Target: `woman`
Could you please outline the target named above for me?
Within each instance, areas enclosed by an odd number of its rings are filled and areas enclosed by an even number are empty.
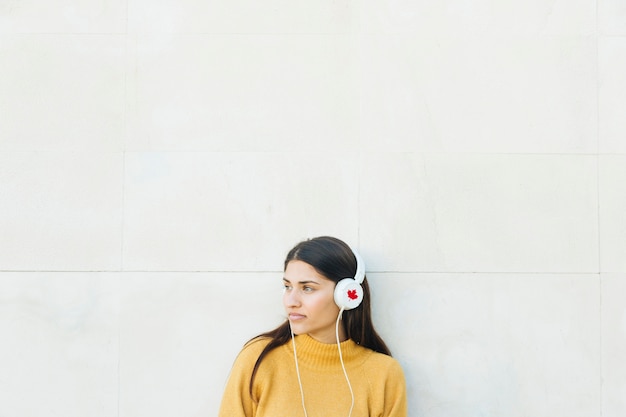
[[[339,239],[328,237],[319,237],[298,243],[288,254],[284,264],[284,291],[283,302],[288,319],[276,329],[258,336],[247,343],[235,361],[223,395],[219,417],[344,417],[348,416],[407,417],[406,388],[402,369],[373,327],[370,309],[369,290],[361,258]]]

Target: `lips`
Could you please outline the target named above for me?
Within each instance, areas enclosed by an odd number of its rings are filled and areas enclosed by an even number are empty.
[[[289,313],[288,318],[289,316],[289,320],[294,321],[301,320],[307,317],[305,316],[300,314],[294,313]]]

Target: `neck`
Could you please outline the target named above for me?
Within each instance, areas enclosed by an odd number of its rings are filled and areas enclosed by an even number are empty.
[[[307,335],[321,343],[328,344],[337,344],[337,336],[334,331],[323,334],[309,333]],[[345,342],[348,338],[345,333],[345,332],[340,325],[339,332],[339,342]]]

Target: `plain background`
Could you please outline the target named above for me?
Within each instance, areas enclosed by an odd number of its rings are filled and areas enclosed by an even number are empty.
[[[411,417],[618,417],[626,415],[626,36],[626,2],[617,0],[334,1],[60,0],[45,2],[8,0],[0,8],[0,417],[200,417],[215,416],[230,366],[245,340],[283,321],[280,300],[283,256],[299,240],[328,233],[359,248],[367,264],[376,325],[405,369]]]

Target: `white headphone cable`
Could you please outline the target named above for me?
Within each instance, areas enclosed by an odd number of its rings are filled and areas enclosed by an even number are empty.
[[[305,405],[303,388],[300,375],[297,357],[296,347],[294,335],[293,330],[291,326],[291,323],[289,323],[290,330],[291,334],[294,357],[297,376],[300,390],[301,394],[302,403],[302,407],[304,412],[305,417],[309,417],[308,416]]]
[[[344,308],[342,308],[339,313],[336,323],[336,338],[340,361],[342,366],[342,369],[348,385],[350,391],[351,397],[351,405],[348,417],[351,417],[354,405],[355,399],[353,390],[344,364],[342,352],[340,344],[339,333],[339,322],[341,318]],[[296,345],[293,330],[290,322],[290,329],[296,370],[300,391],[301,392],[302,406],[304,413],[305,417],[309,417],[308,416],[305,405],[303,388],[298,365]]]
[[[336,323],[336,337],[337,345],[339,353],[340,360],[345,377],[350,391],[351,397],[351,404],[350,411],[348,417],[351,417],[355,401],[354,394],[344,363],[340,344],[339,335],[339,322],[342,316],[344,310],[343,306],[339,313]]]

